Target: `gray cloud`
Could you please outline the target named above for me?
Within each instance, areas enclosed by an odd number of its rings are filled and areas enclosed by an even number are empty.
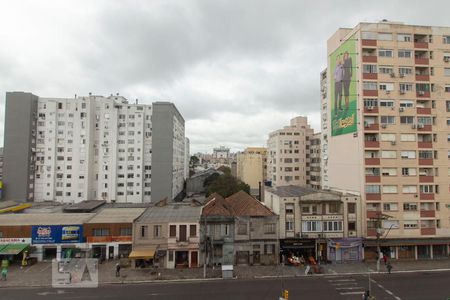
[[[186,133],[191,139],[192,151],[210,151],[215,145],[224,144],[236,149],[265,144],[269,132],[285,125],[296,115],[309,115],[315,130],[319,129],[319,74],[326,64],[326,39],[340,27],[352,27],[362,21],[378,21],[385,18],[415,24],[445,26],[449,3],[440,1],[428,1],[426,5],[441,8],[430,16],[425,13],[422,1],[390,1],[378,1],[376,6],[368,6],[364,1],[272,1],[252,0],[231,2],[223,0],[215,1],[165,1],[79,1],[71,3],[59,1],[8,3],[1,3],[0,36],[7,47],[0,49],[0,112],[4,112],[4,92],[11,90],[26,90],[42,96],[64,97],[91,92],[98,94],[120,93],[132,100],[138,98],[146,104],[156,100],[169,100],[174,102],[187,120]],[[22,22],[16,22],[19,15]]]

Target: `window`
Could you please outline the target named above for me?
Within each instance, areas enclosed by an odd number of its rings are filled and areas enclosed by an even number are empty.
[[[350,222],[348,222],[348,231],[356,231],[356,222],[352,221]]]
[[[397,190],[397,186],[393,185],[383,185],[382,189],[383,193],[387,194],[391,193],[395,193],[399,192]]]
[[[396,176],[397,174],[397,169],[395,168],[383,168],[382,171],[382,175],[385,176]]]
[[[303,230],[301,231],[306,232],[318,232],[322,231],[321,228],[321,221],[303,221],[302,224]]]
[[[399,86],[400,91],[403,92],[412,91],[413,89],[413,85],[410,83],[400,83]]]
[[[378,100],[376,99],[364,99],[364,107],[377,107],[378,105]]]
[[[124,228],[120,228],[120,236],[132,236],[132,229],[131,227],[128,227]]]
[[[264,233],[267,234],[274,234],[275,232],[275,223],[266,223],[268,224],[264,224]]]
[[[430,117],[417,117],[417,120],[418,124],[428,125],[432,125],[432,118]]]
[[[401,151],[401,158],[408,159],[415,159],[416,157],[416,152],[414,151]]]
[[[176,225],[170,225],[169,228],[169,236],[172,237],[176,237]]]
[[[378,54],[378,56],[383,57],[393,57],[393,50],[389,49],[379,49]]]
[[[418,227],[418,221],[416,220],[405,220],[404,223],[404,229],[417,229]]]
[[[394,83],[380,83],[379,85],[379,89],[382,90],[389,91],[393,91],[394,89]]]
[[[416,176],[416,169],[414,168],[402,168],[402,175],[405,176]]]
[[[348,213],[352,214],[356,213],[356,204],[354,203],[347,203]]]
[[[394,107],[394,101],[392,100],[380,100],[380,107]]]
[[[446,76],[450,76],[450,68],[444,68],[444,75]]]
[[[170,251],[172,250],[168,251],[169,255],[168,253],[168,258],[169,262],[173,262],[174,260],[174,251]]]
[[[110,232],[108,228],[103,228],[95,229],[95,227],[92,231],[92,235],[95,236],[109,236],[110,234]]]
[[[401,33],[397,34],[397,41],[402,42],[411,42],[411,34],[399,34]]]
[[[286,214],[293,214],[294,212],[294,204],[286,204],[286,206],[285,210]]]
[[[342,221],[324,221],[323,224],[323,231],[327,232],[334,231],[342,231]]]
[[[434,189],[433,185],[420,185],[420,193],[424,193],[428,194],[433,193]]]
[[[399,67],[398,70],[400,76],[411,75],[412,73],[412,68],[410,67]]]
[[[403,204],[403,210],[406,211],[417,211],[418,209],[418,204],[415,202],[407,202]]]
[[[415,194],[416,192],[417,194],[417,186],[415,185],[404,185],[402,188],[402,193],[406,194],[411,193]]]
[[[331,214],[335,214],[340,213],[340,204],[338,203],[332,203],[328,204],[328,212]]]
[[[377,73],[377,65],[364,64],[363,67],[363,73]]]
[[[238,226],[238,235],[246,235],[247,233],[247,224],[245,223],[239,223]]]
[[[390,134],[382,133],[381,136],[381,141],[395,141],[396,139],[396,135],[394,134]]]
[[[395,116],[381,116],[380,119],[380,123],[383,124],[395,124]]]
[[[400,141],[405,142],[412,142],[416,141],[416,134],[401,134],[400,137]],[[408,121],[409,120],[405,120],[403,121]],[[408,123],[406,122],[403,124]]]
[[[396,151],[390,150],[382,150],[381,153],[381,158],[387,158],[391,159],[392,158],[396,158]]]
[[[153,228],[153,234],[154,238],[160,238],[162,233],[162,225],[154,225]]]
[[[380,186],[378,185],[366,185],[365,191],[367,192],[365,193],[374,193],[379,194],[380,192]]]
[[[148,233],[148,226],[141,226],[141,228],[140,237],[143,238],[147,237]]]
[[[443,36],[443,44],[450,44],[450,36]]]
[[[383,220],[382,225],[384,229],[398,229],[399,227],[399,221],[397,220]]]
[[[268,245],[264,245],[264,248],[265,254],[274,254],[275,250],[275,245],[273,244],[266,244]]]
[[[310,212],[310,206],[304,205],[302,207],[302,213],[307,214],[311,213]]]
[[[292,221],[286,221],[285,225],[286,231],[293,231],[294,229],[294,222]]]
[[[411,58],[412,56],[412,51],[410,50],[398,50],[398,57],[401,58]]]
[[[363,90],[377,90],[377,83],[375,82],[370,82],[364,81],[363,84]]]
[[[379,73],[384,74],[392,74],[393,72],[393,67],[391,66],[380,66],[379,69]]]
[[[414,117],[412,116],[400,116],[400,124],[413,124],[414,122]]]
[[[190,237],[196,237],[197,235],[197,228],[195,224],[191,225],[190,226]]]
[[[378,33],[378,40],[387,41],[392,41],[392,33]]]
[[[362,39],[376,40],[377,38],[377,33],[375,32],[371,32],[365,31],[367,32],[362,32],[361,35],[362,35]]]

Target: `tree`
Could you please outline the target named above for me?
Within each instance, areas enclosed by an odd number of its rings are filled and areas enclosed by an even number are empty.
[[[196,166],[198,166],[199,162],[200,162],[198,157],[196,156],[192,156],[191,155],[189,164],[190,174],[191,172],[193,173]]]
[[[228,197],[237,192],[241,190],[249,194],[250,192],[250,186],[247,184],[229,174],[217,175],[219,174],[213,174],[208,177],[205,181],[207,196],[215,192],[219,194],[224,198]]]

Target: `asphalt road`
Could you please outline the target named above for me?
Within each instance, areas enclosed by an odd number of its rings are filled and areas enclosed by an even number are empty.
[[[289,299],[362,299],[361,295],[368,287],[369,279],[367,275],[356,275],[352,276],[316,276],[280,279],[234,280],[199,282],[155,283],[124,285],[107,285],[92,289],[81,288],[77,289],[25,288],[0,288],[0,299],[5,300],[31,299],[35,300],[44,299],[58,300],[81,299],[156,299],[169,300],[182,299],[193,300],[198,299],[205,300],[209,299],[226,300],[230,299],[235,300],[278,300],[283,283],[284,288],[289,290]],[[424,273],[379,274],[371,276],[371,290],[376,299],[403,300],[421,299],[434,300],[446,300],[450,298],[450,272],[431,272]]]

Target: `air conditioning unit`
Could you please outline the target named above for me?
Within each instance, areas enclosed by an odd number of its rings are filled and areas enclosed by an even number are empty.
[[[416,124],[412,124],[411,128],[412,126],[412,129],[414,129],[416,128]]]
[[[391,141],[391,145],[394,145],[392,146],[396,145],[396,141]]]
[[[449,62],[450,61],[450,57],[445,56],[444,59],[443,57],[444,62]]]
[[[425,93],[424,91],[419,91],[418,94],[423,96]]]
[[[399,112],[404,112],[405,108],[404,107],[400,107],[399,110]]]
[[[399,76],[401,78],[403,78],[405,75],[402,73],[400,73]]]
[[[406,93],[405,92],[404,90],[400,90],[400,94],[402,95]]]
[[[393,78],[395,78],[395,73],[391,72],[393,73],[390,73],[390,76]]]
[[[387,124],[381,124],[382,129],[383,128],[387,128]]]
[[[366,109],[370,111],[374,109],[373,108],[372,106],[368,106],[370,107],[366,107],[368,108]]]
[[[424,124],[418,124],[418,128],[424,128]]]
[[[386,90],[386,94],[390,94],[390,90]]]

